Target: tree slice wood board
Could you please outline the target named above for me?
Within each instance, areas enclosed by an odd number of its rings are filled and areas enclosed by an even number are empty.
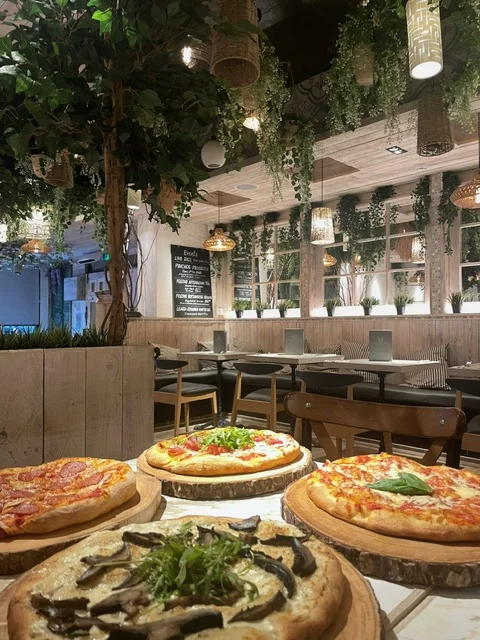
[[[284,490],[291,483],[310,473],[316,468],[312,460],[312,455],[309,450],[301,447],[299,457],[294,462],[272,469],[255,473],[218,476],[191,476],[177,474],[151,466],[146,460],[145,451],[137,460],[138,469],[161,480],[163,495],[193,500],[210,500],[233,499],[258,496]]]
[[[82,539],[94,532],[105,529],[117,527],[132,523],[143,523],[151,520],[159,507],[161,500],[161,485],[159,481],[143,474],[136,474],[137,492],[129,501],[119,507],[92,520],[59,530],[44,534],[32,534],[21,536],[5,541],[0,541],[0,567],[3,575],[11,575],[19,573],[31,568],[48,557]]]
[[[341,553],[364,574],[394,582],[458,588],[480,584],[480,543],[438,543],[383,535],[344,521],[329,514],[315,505],[308,496],[306,490],[306,478],[302,478],[287,488],[282,499],[282,514],[286,522],[293,524],[321,539]]]
[[[338,553],[334,552],[341,565],[345,580],[345,589],[339,612],[334,622],[318,640],[351,640],[358,637],[359,630],[361,630],[361,640],[382,640],[384,636],[384,631],[381,619],[380,608],[370,585],[360,573]],[[0,640],[8,640],[7,617],[9,603],[16,591],[29,576],[28,572],[7,587],[0,595]]]

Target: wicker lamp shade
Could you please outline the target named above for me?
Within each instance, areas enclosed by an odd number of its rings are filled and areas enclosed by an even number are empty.
[[[21,246],[21,252],[25,253],[44,254],[49,253],[50,249],[42,240],[38,239],[33,239]]]
[[[203,243],[203,248],[209,251],[217,252],[230,251],[234,249],[236,245],[235,241],[231,238],[225,235],[224,230],[220,227],[216,227],[213,234]]]
[[[443,70],[442,36],[439,6],[435,7],[427,0],[407,0],[406,11],[408,38],[409,64],[411,78],[423,80],[436,76]]]
[[[374,58],[371,44],[365,44],[355,47],[352,60],[354,73],[356,82],[361,86],[368,87],[372,86],[374,82]]]
[[[464,185],[459,186],[452,194],[450,198],[451,202],[456,206],[460,208],[471,209],[480,209],[480,111],[477,115],[478,123],[478,127],[477,131],[478,139],[479,169],[474,172],[472,180]]]
[[[58,188],[73,188],[74,183],[73,174],[73,169],[66,151],[56,155],[56,160],[51,165],[44,178],[46,183]]]
[[[418,112],[417,145],[417,153],[419,156],[428,157],[438,156],[450,152],[454,147],[454,142],[450,122],[447,115],[443,100],[443,92],[440,86],[436,86],[423,93],[419,101]]]
[[[234,36],[226,36],[214,31],[212,45],[212,57],[211,72],[219,78],[228,81],[233,88],[240,88],[250,86],[260,77],[260,58],[258,36],[250,33],[240,33]],[[241,20],[246,20],[254,25],[258,24],[256,0],[220,0],[220,14],[234,24]]]
[[[318,245],[326,245],[334,243],[333,211],[331,209],[324,207],[317,207],[312,210],[311,235],[311,244]]]
[[[337,261],[335,257],[330,254],[329,254],[327,250],[324,250],[323,259],[323,266],[326,267],[331,267],[336,265]]]

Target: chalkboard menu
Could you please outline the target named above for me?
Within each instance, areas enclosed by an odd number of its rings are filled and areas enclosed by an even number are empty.
[[[175,245],[171,245],[173,299],[174,317],[182,318],[213,317],[212,296],[210,265],[210,256],[207,250]]]

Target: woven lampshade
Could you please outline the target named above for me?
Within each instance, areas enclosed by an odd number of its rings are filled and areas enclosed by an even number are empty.
[[[220,79],[227,80],[233,88],[240,88],[249,86],[257,80],[260,74],[260,58],[258,36],[254,34],[244,32],[233,36],[226,36],[214,31],[212,42],[212,57],[211,72]],[[244,19],[257,26],[258,22],[256,0],[220,0],[220,14],[234,24]]]
[[[181,194],[177,192],[174,186],[165,179],[161,178],[161,184],[160,193],[158,197],[158,201],[160,205],[165,211],[167,214],[171,214],[177,202],[181,200]]]
[[[360,86],[369,87],[373,85],[374,81],[374,58],[371,44],[364,44],[355,47],[352,59],[353,69],[356,81]]]
[[[480,170],[476,170],[473,175],[472,180],[464,185],[459,186],[452,194],[450,199],[453,204],[459,208],[470,209],[480,209]]]
[[[428,157],[438,156],[450,152],[454,147],[454,142],[450,122],[448,118],[443,99],[443,92],[440,86],[436,86],[424,92],[419,100],[418,113],[417,142],[417,153],[419,156]]]
[[[427,79],[435,76],[441,72],[443,67],[442,37],[440,15],[440,9],[429,3],[429,0],[408,0],[406,10],[410,76],[415,79]]]
[[[414,237],[411,241],[411,261],[417,263],[421,263],[425,261],[425,253],[424,248],[421,241],[419,237]]]
[[[317,207],[312,209],[311,236],[311,244],[318,245],[326,245],[334,243],[333,211],[331,209],[324,207]]]
[[[236,244],[234,240],[226,235],[221,227],[216,227],[214,232],[203,244],[203,248],[209,251],[220,252],[233,250],[235,248]]]
[[[46,183],[58,188],[73,188],[74,183],[73,174],[73,170],[67,152],[63,151],[61,154],[57,154],[56,159],[46,173],[44,179]]]
[[[40,154],[35,154],[31,156],[32,168],[35,175],[40,178],[44,179],[51,167],[53,163],[52,159],[44,155]]]
[[[323,266],[326,267],[331,267],[336,265],[337,261],[335,257],[330,254],[329,254],[327,250],[324,250],[323,259]]]
[[[50,252],[50,248],[41,240],[37,239],[33,239],[21,246],[21,252],[26,253],[45,254]]]

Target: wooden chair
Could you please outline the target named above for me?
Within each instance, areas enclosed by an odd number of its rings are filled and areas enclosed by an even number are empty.
[[[217,387],[213,385],[205,384],[194,382],[182,382],[182,369],[189,363],[185,361],[158,358],[155,362],[157,368],[167,371],[172,370],[177,370],[177,382],[163,387],[159,390],[154,392],[154,402],[158,402],[175,406],[174,434],[176,437],[179,433],[182,406],[184,407],[185,425],[185,429],[188,434],[189,430],[189,405],[193,402],[210,399],[211,403],[213,424],[217,427],[218,421],[217,394]]]
[[[318,389],[325,388],[347,388],[347,400],[353,400],[353,385],[363,382],[363,376],[354,374],[341,374],[324,372],[304,371],[298,371],[297,376],[301,381],[301,392],[321,393]],[[330,435],[335,437],[338,454],[341,456],[343,451],[343,440],[346,439],[346,457],[354,456],[354,439],[355,435],[367,431],[367,429],[356,429],[346,426],[326,423],[327,430]],[[311,430],[307,429],[303,432],[303,420],[296,420],[294,438],[303,445],[311,449]]]
[[[480,379],[458,378],[449,378],[445,381],[452,389],[456,390],[455,407],[462,410],[462,394],[464,393],[480,397]],[[470,452],[480,453],[480,415],[476,415],[466,424],[466,432],[462,439],[462,450]]]
[[[284,365],[261,363],[245,363],[235,362],[234,366],[237,370],[237,375],[234,396],[231,420],[231,424],[235,426],[239,410],[240,411],[259,413],[266,416],[267,422],[267,427],[275,432],[276,428],[277,413],[284,410],[284,399],[290,390],[282,389],[277,389],[276,382],[276,373],[282,369]],[[271,384],[269,388],[261,388],[249,393],[242,398],[242,380],[244,374],[261,376],[266,375],[271,376]]]
[[[466,420],[464,412],[454,407],[419,407],[348,400],[299,392],[288,394],[285,400],[286,411],[294,418],[300,418],[308,423],[320,442],[328,459],[334,460],[340,457],[336,448],[326,429],[325,424],[342,425],[360,429],[432,439],[432,443],[420,462],[426,465],[435,464],[446,445],[450,445],[447,450],[447,465],[458,468],[461,438],[465,430]]]

